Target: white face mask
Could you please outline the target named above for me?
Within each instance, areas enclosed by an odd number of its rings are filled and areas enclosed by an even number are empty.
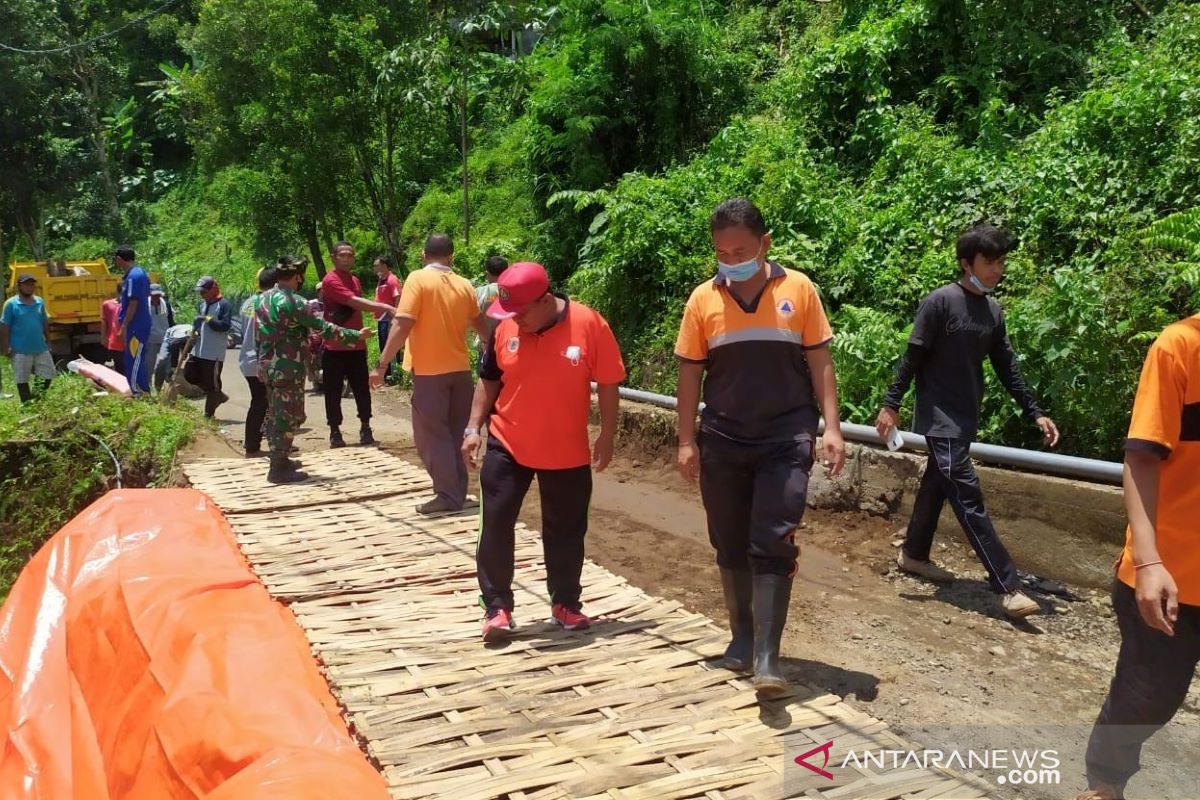
[[[987,288],[973,273],[968,276],[968,282],[977,290],[986,295],[994,293],[996,287]]]

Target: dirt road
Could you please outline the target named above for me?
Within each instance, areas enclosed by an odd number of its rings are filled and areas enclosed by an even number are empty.
[[[804,523],[802,560],[783,648],[789,677],[838,693],[925,747],[945,749],[1057,748],[1063,760],[1060,785],[1015,788],[1029,797],[1071,797],[1081,784],[1078,756],[1107,689],[1119,639],[1106,597],[1084,591],[1084,600],[1074,603],[1038,596],[1046,613],[1019,627],[1003,619],[973,556],[957,530],[941,531],[935,557],[964,577],[949,587],[937,587],[896,573],[894,566],[896,532],[905,521],[811,509]],[[643,453],[636,442],[623,442],[617,460],[597,478],[588,543],[589,557],[655,595],[671,598],[720,622],[726,618],[698,493],[683,482],[661,455]],[[1128,797],[1196,797],[1200,791],[1194,756],[1200,746],[1200,692],[1194,687],[1187,709],[1146,749],[1143,772],[1129,786]],[[375,393],[375,434],[384,449],[417,463],[405,396],[395,389]],[[239,454],[248,392],[232,351],[225,368],[225,386],[231,399],[216,415],[228,442],[207,441],[196,455]],[[309,427],[297,440],[302,451],[328,447],[322,398],[310,394],[307,404]],[[535,490],[527,502],[523,518],[533,529],[541,528]],[[343,400],[347,441],[357,438],[352,400]],[[545,609],[517,609],[516,616],[542,616]]]

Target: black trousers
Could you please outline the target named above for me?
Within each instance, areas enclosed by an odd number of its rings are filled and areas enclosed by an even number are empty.
[[[221,378],[224,362],[215,360],[197,358],[193,356],[188,359],[184,377],[191,383],[204,391],[206,396],[205,409],[205,416],[210,418],[214,416],[216,408],[219,404],[219,396],[222,392],[222,383]]]
[[[366,350],[336,351],[324,348],[322,353],[323,389],[327,422],[330,428],[339,428],[343,421],[341,403],[344,384],[348,381],[356,404],[358,417],[363,427],[369,425],[372,413],[367,355]]]
[[[750,567],[755,574],[794,575],[800,550],[794,539],[805,510],[809,477],[813,463],[813,439],[761,444],[738,443],[716,434],[702,432],[698,438],[701,459],[700,488],[707,517],[710,542],[716,551],[716,560],[720,567],[730,569]]]
[[[380,345],[381,353],[386,344],[390,334],[391,324],[391,319],[382,319],[377,321],[377,338]],[[385,378],[390,380],[398,368],[398,359],[393,359],[387,366]]]
[[[926,437],[929,453],[928,460],[915,501],[903,548],[907,555],[921,561],[929,560],[933,541],[943,504],[948,500],[967,538],[987,572],[992,590],[998,593],[1009,593],[1021,588],[1015,564],[999,537],[986,510],[981,486],[970,459],[969,440]]]
[[[1171,719],[1183,704],[1200,659],[1200,606],[1181,605],[1173,638],[1152,628],[1141,619],[1134,590],[1118,580],[1113,583],[1112,601],[1122,639],[1114,675],[1107,698],[1093,727],[1086,754],[1087,775],[1090,787],[1104,782],[1121,789],[1139,769],[1141,749],[1145,742]]]
[[[251,393],[251,400],[246,418],[244,439],[245,449],[250,453],[261,449],[265,422],[268,406],[267,386],[256,376],[245,376]]]
[[[581,575],[585,552],[584,541],[588,524],[588,512],[592,489],[592,473],[589,465],[571,469],[537,470],[523,466],[496,439],[490,438],[480,474],[481,496],[481,530],[476,551],[477,571],[482,604],[486,610],[513,609],[512,583],[514,571],[515,527],[523,501],[534,477],[538,479],[541,501],[543,550],[547,574],[547,587],[553,604],[561,604],[575,611],[580,609]]]

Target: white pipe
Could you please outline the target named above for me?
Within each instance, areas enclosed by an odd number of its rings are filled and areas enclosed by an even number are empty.
[[[1100,482],[1121,484],[1123,468],[1120,463],[982,443],[973,443],[970,448],[970,455],[981,462],[1019,468],[1027,470]],[[883,445],[874,426],[842,422],[841,429],[845,439],[877,446]],[[677,407],[675,397],[622,387],[620,397],[673,410]],[[924,437],[910,432],[901,432],[905,447],[920,451],[927,451]]]

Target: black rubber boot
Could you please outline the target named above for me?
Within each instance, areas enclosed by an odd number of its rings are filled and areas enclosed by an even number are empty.
[[[754,636],[754,618],[752,608],[752,582],[749,568],[733,569],[720,568],[720,573],[731,634],[731,641],[724,653],[722,666],[733,671],[746,671],[752,668]]]
[[[308,478],[307,474],[292,467],[286,455],[272,452],[267,480],[271,484],[284,484],[300,482]]]
[[[32,399],[32,395],[30,385],[27,383],[16,383],[20,403],[27,403]]]
[[[779,663],[780,641],[788,613],[792,583],[792,577],[769,574],[755,574],[753,579],[754,653],[754,671],[753,684],[757,692],[767,697],[780,695],[787,691],[787,682]]]

